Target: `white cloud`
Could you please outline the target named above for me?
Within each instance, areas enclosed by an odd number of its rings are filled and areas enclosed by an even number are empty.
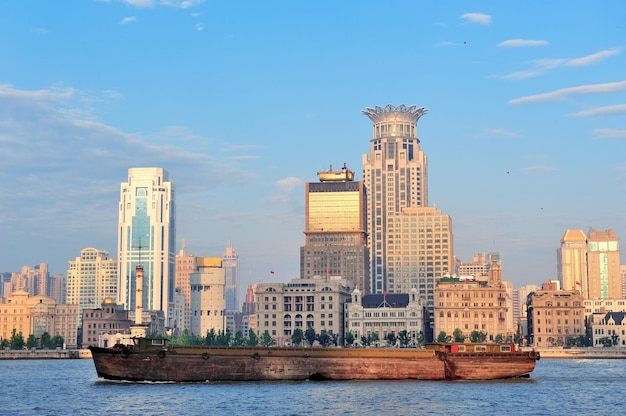
[[[472,23],[484,25],[489,25],[491,22],[491,16],[489,15],[484,14],[480,13],[466,13],[461,16],[462,19],[464,19],[466,24],[468,23]]]
[[[613,48],[615,49],[604,50],[581,57],[575,58],[544,58],[531,61],[530,64],[531,68],[527,70],[514,72],[500,77],[502,79],[506,79],[515,80],[524,79],[544,74],[548,71],[561,67],[576,67],[593,65],[607,58],[621,53],[621,48]]]
[[[121,0],[127,4],[139,8],[145,8],[152,7],[156,5],[164,6],[169,7],[180,9],[185,9],[196,6],[204,2],[206,0]]]
[[[199,31],[203,31],[204,27],[205,26],[201,23],[197,23],[195,26],[196,30]]]
[[[122,25],[137,21],[137,18],[134,16],[130,16],[132,17],[127,17],[123,18],[120,22]]]
[[[545,93],[517,98],[509,101],[510,104],[522,104],[536,102],[558,101],[573,95],[579,95],[603,93],[609,93],[619,91],[626,89],[626,81],[617,82],[598,84],[592,84],[566,88],[561,89]]]
[[[626,130],[610,129],[594,129],[593,132],[594,137],[600,139],[626,139]]]
[[[0,181],[0,193],[5,199],[4,211],[0,215],[0,228],[8,234],[17,233],[22,228],[38,227],[51,235],[61,235],[78,230],[88,236],[101,224],[102,207],[116,204],[119,182],[125,179],[128,168],[134,166],[161,166],[169,171],[178,191],[188,195],[206,195],[221,186],[233,187],[250,183],[256,176],[242,168],[230,157],[219,158],[219,150],[211,148],[212,140],[201,139],[177,127],[155,134],[130,134],[100,121],[89,105],[103,102],[101,97],[88,97],[83,92],[70,88],[55,88],[29,91],[15,88],[8,85],[0,85]],[[180,140],[182,136],[191,140]]]
[[[567,66],[588,66],[594,64],[603,60],[611,56],[618,55],[621,51],[620,47],[615,49],[605,50],[601,51],[588,55],[578,58],[567,59],[564,64]]]
[[[132,6],[142,8],[147,7],[151,7],[155,4],[155,0],[123,0],[123,2]]]
[[[541,46],[548,45],[548,41],[542,40],[538,40],[516,39],[511,39],[499,43],[498,46],[501,47],[526,47]]]
[[[278,180],[275,185],[282,190],[287,192],[291,192],[292,190],[301,186],[304,184],[304,181],[298,178],[294,177],[289,177]]]
[[[615,105],[596,107],[586,110],[579,111],[575,113],[570,114],[571,116],[578,117],[586,117],[595,116],[612,115],[617,114],[626,113],[626,104],[618,104],[620,105]]]
[[[518,80],[522,79],[526,79],[538,76],[542,74],[544,72],[537,70],[527,70],[523,71],[520,71],[505,75],[499,78],[503,79]]]
[[[553,166],[541,165],[533,165],[535,166],[531,166],[524,168],[520,169],[520,172],[528,174],[539,173],[549,172],[556,171],[556,168],[552,167]]]

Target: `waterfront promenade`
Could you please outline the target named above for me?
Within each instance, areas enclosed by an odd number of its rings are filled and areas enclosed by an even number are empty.
[[[91,359],[91,352],[86,349],[65,349],[59,348],[57,349],[36,349],[14,350],[6,349],[0,350],[0,360],[31,359],[70,359],[87,358]]]

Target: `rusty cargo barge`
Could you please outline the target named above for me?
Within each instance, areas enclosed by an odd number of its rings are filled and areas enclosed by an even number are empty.
[[[251,347],[185,346],[166,346],[164,339],[135,339],[135,345],[109,348],[90,347],[98,376],[108,380],[175,382],[299,380],[485,380],[530,376],[540,355],[534,351],[526,352],[516,351],[514,344],[428,344],[424,349],[402,348],[331,348]]]

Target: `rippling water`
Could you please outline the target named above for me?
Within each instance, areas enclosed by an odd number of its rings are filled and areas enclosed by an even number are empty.
[[[337,382],[260,382],[187,384],[106,382],[98,378],[91,360],[26,360],[0,361],[0,415],[268,415],[479,415],[488,414],[531,415],[563,415],[624,414],[626,406],[626,360],[555,360],[541,359],[530,379],[481,382],[427,382],[423,381]]]

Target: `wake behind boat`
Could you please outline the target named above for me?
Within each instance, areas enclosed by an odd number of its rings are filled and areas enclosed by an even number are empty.
[[[90,347],[98,376],[110,380],[175,382],[292,380],[486,380],[530,376],[540,355],[534,351],[526,352],[516,351],[514,344],[459,344],[437,343],[427,344],[424,349],[402,348],[325,348],[190,346],[167,345],[167,340],[162,338],[134,338],[134,346],[117,345],[111,348]]]

